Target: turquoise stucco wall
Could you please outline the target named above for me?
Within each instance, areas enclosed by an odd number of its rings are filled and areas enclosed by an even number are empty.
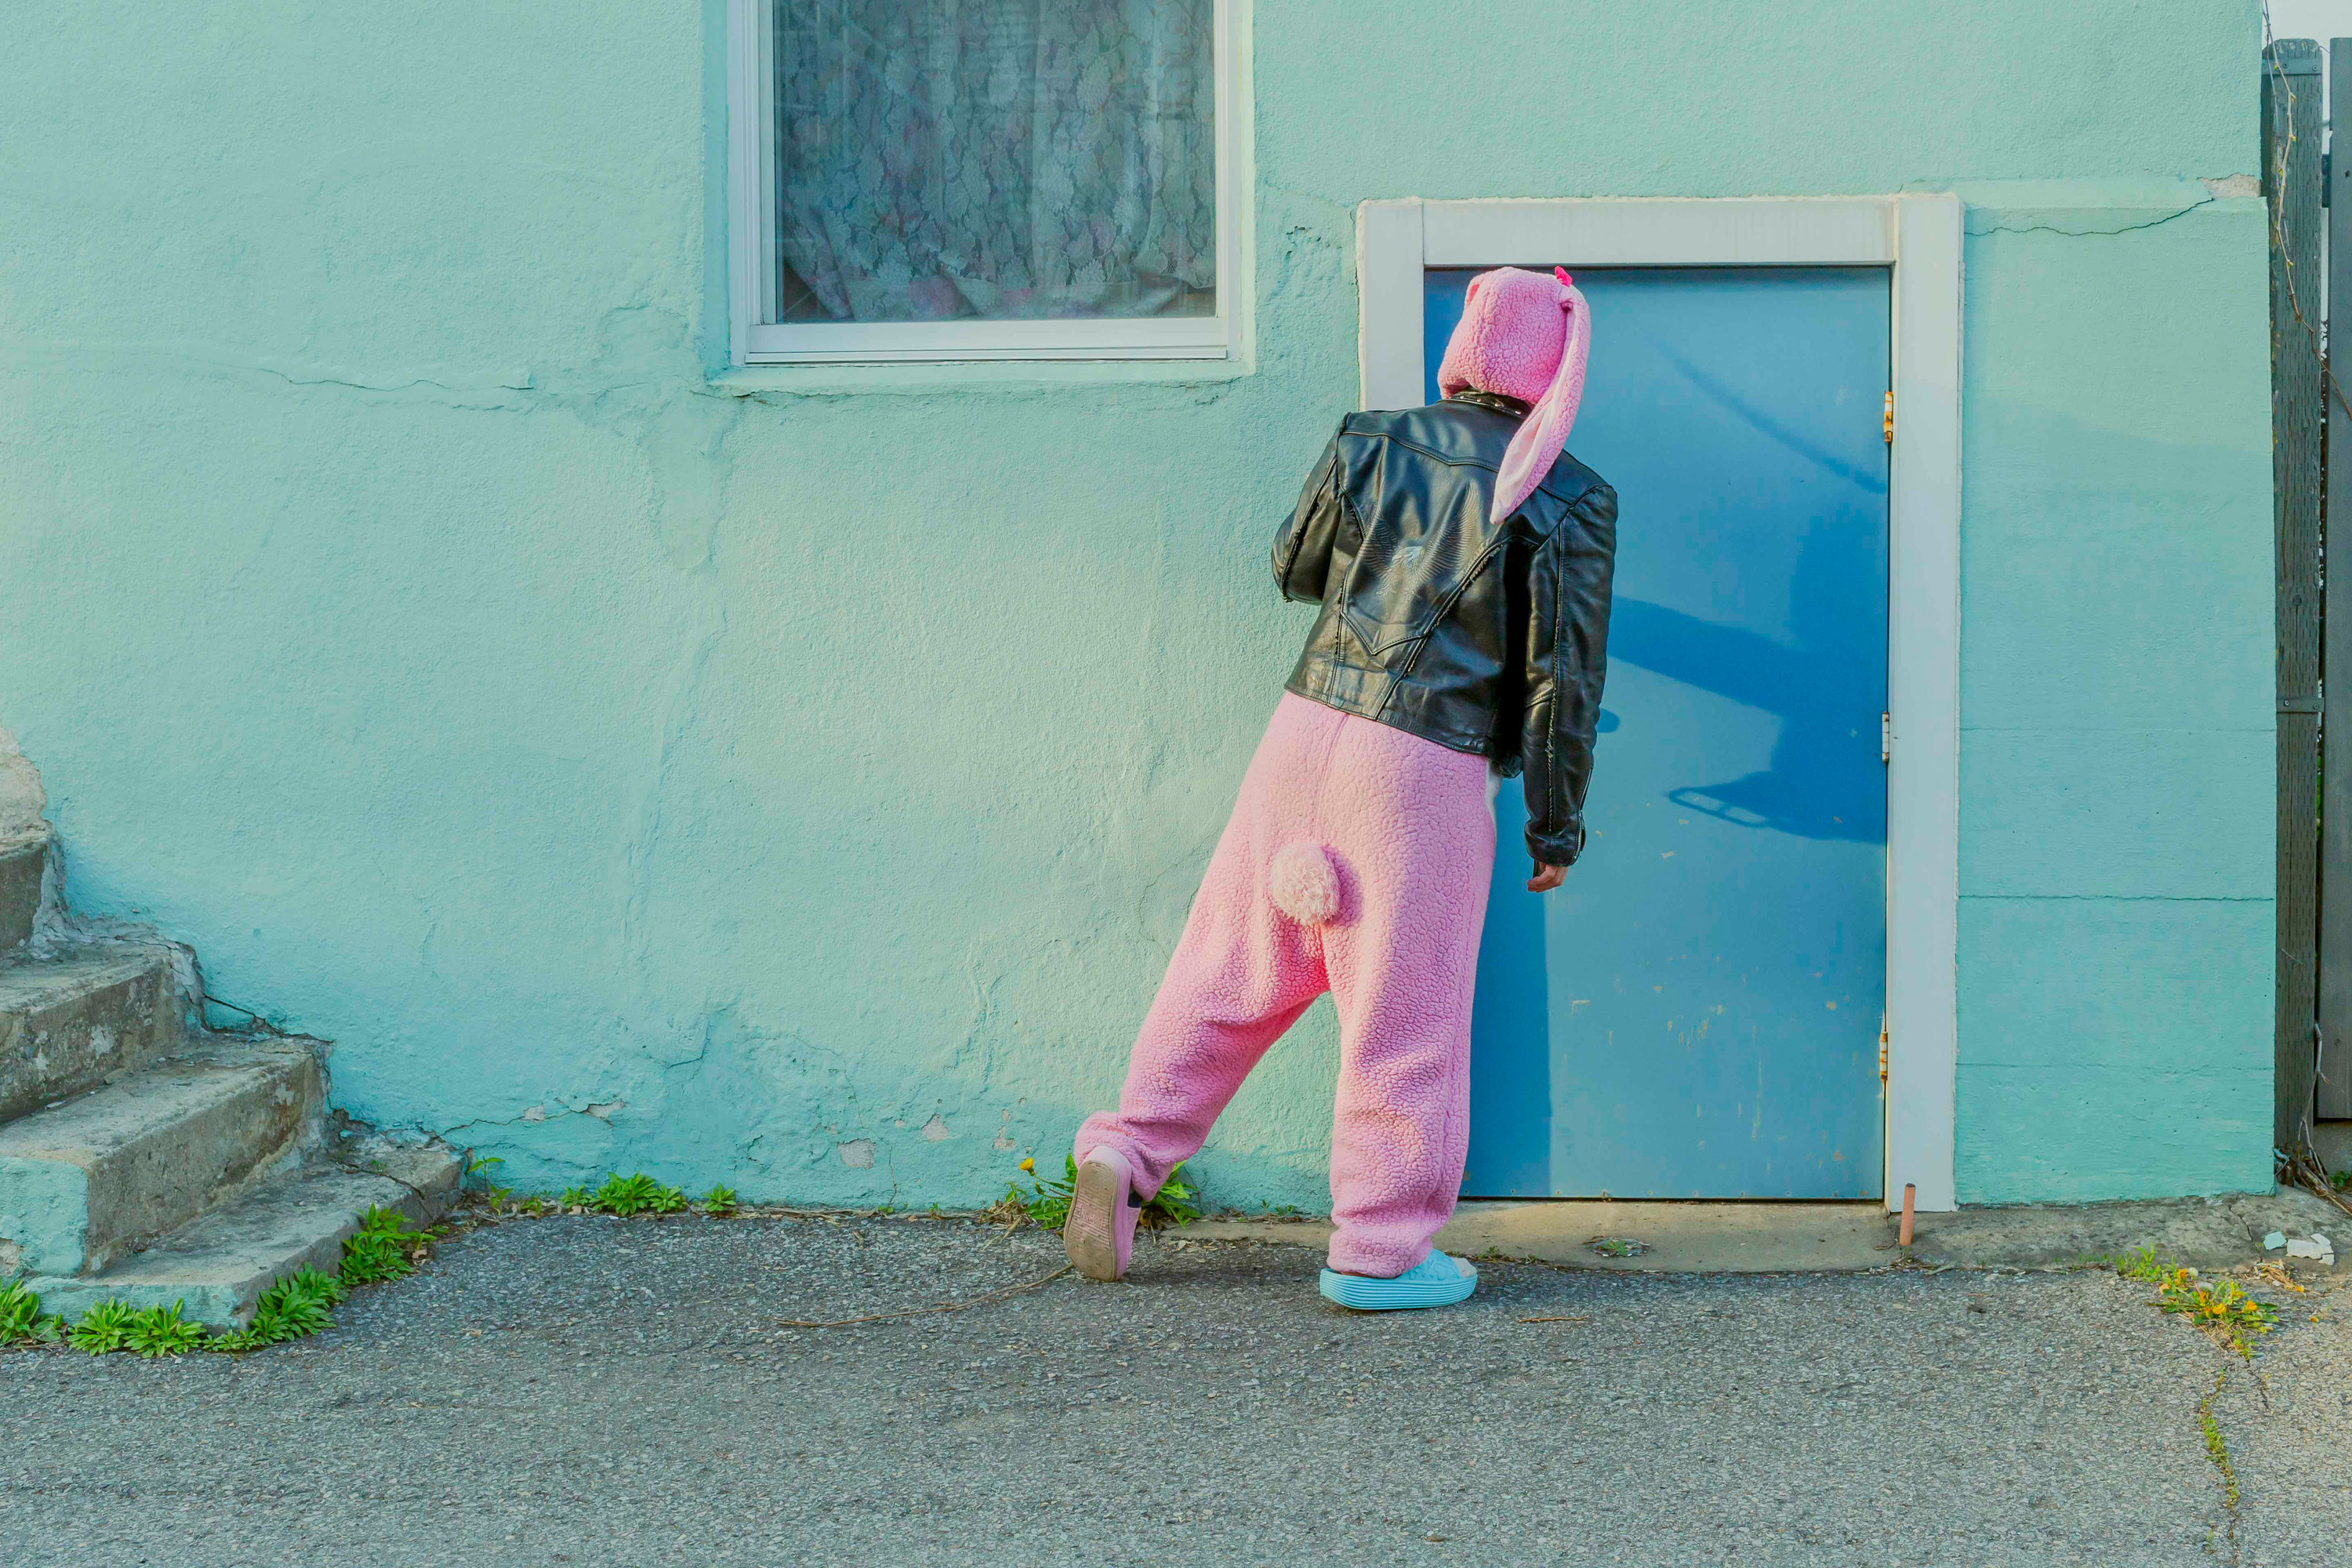
[[[1964,433],[1961,998],[1956,1175],[1961,1200],[2068,1199],[2265,1188],[2271,1175],[2274,767],[2265,217],[2261,203],[2116,183],[1972,190],[1968,226]]]
[[[1356,385],[1352,209],[1382,196],[1814,194],[1958,188],[1969,195],[1960,1176],[1969,1201],[2252,1187],[2267,1182],[2269,626],[2260,207],[2197,183],[2252,170],[2255,11],[2222,4],[1550,5],[1535,50],[1495,7],[1265,0],[1253,21],[1255,345],[1234,367],[767,373],[724,386],[722,10],[703,4],[348,7],[215,0],[146,49],[100,15],[60,14],[0,58],[0,141],[22,149],[0,195],[0,718],[43,771],[81,906],[152,921],[197,946],[216,994],[332,1041],[336,1102],[366,1120],[428,1127],[505,1157],[509,1180],[546,1186],[618,1165],[810,1201],[982,1202],[1106,1097],[1303,624],[1265,584],[1262,541]],[[1198,1169],[1217,1201],[1319,1204],[1335,1042],[1321,1008],[1246,1088]]]

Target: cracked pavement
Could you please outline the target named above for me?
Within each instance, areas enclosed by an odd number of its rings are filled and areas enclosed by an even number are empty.
[[[327,1335],[254,1354],[151,1363],[50,1350],[0,1354],[0,1560],[20,1564],[269,1564],[362,1550],[371,1563],[1290,1563],[1333,1552],[1375,1552],[1385,1564],[1536,1563],[2311,1563],[2341,1552],[2352,1515],[2344,1452],[2352,1434],[2352,1343],[2323,1282],[2293,1303],[2251,1367],[2152,1309],[2153,1288],[2103,1273],[1641,1276],[1494,1262],[1468,1306],[1437,1312],[1351,1317],[1314,1295],[1315,1253],[1292,1247],[1144,1239],[1129,1284],[1097,1286],[1071,1277],[967,1310],[826,1330],[779,1326],[929,1305],[1030,1282],[1062,1264],[1056,1237],[931,1219],[704,1218],[517,1220],[459,1236],[416,1278],[359,1292]],[[2213,1407],[2243,1491],[2233,1515],[2203,1442],[2197,1404],[2228,1369]]]

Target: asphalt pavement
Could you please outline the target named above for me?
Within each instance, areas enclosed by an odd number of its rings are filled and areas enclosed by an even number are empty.
[[[150,1362],[54,1350],[0,1353],[0,1561],[14,1565],[823,1563],[1056,1564],[1536,1563],[2309,1563],[2352,1561],[2352,1337],[2323,1279],[2291,1303],[2251,1364],[2153,1309],[2154,1289],[2103,1272],[1638,1275],[1489,1261],[1472,1303],[1434,1312],[1350,1316],[1314,1294],[1315,1253],[1297,1247],[1146,1238],[1127,1284],[1061,1279],[961,1310],[831,1328],[792,1327],[984,1297],[1060,1268],[1058,1238],[954,1219],[567,1217],[508,1222],[459,1236],[417,1277],[361,1291],[326,1335],[253,1354]],[[2210,1413],[2237,1489],[2210,1452],[2200,1412]]]

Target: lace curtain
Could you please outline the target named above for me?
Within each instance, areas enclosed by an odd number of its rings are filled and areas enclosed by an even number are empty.
[[[1213,314],[1215,252],[1214,142],[1212,0],[774,0],[778,113],[777,205],[780,319],[863,322]]]

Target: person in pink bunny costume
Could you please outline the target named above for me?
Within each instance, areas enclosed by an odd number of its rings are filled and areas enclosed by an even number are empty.
[[[1345,417],[1274,543],[1273,572],[1285,595],[1321,610],[1251,765],[1132,1054],[1118,1109],[1087,1118],[1074,1140],[1078,1173],[1064,1242],[1082,1275],[1114,1280],[1127,1272],[1139,1211],[1175,1165],[1194,1153],[1249,1070],[1319,994],[1332,992],[1343,1041],[1330,1169],[1335,1229],[1320,1290],[1341,1306],[1372,1310],[1451,1304],[1475,1290],[1475,1268],[1431,1247],[1454,1206],[1466,1158],[1471,995],[1495,849],[1494,791],[1501,777],[1523,776],[1533,892],[1555,889],[1583,847],[1582,815],[1605,667],[1617,498],[1564,448],[1580,398],[1591,335],[1590,310],[1568,276],[1501,268],[1475,278],[1442,364],[1439,404]]]

